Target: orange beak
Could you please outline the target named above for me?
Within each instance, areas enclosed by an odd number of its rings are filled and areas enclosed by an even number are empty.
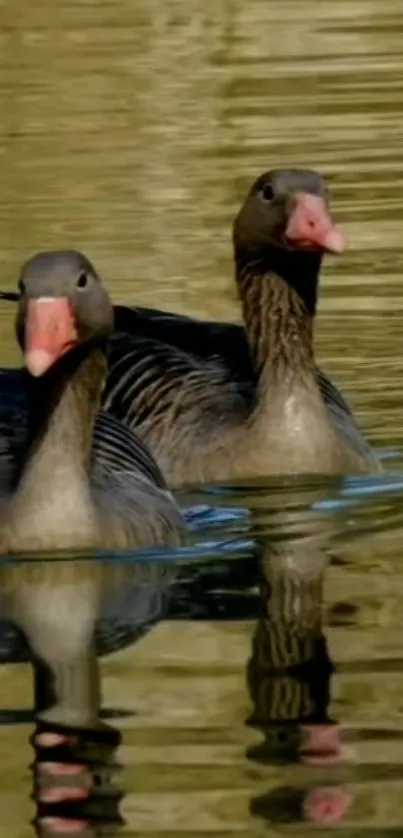
[[[295,204],[288,221],[285,233],[285,237],[290,244],[297,249],[306,250],[313,250],[337,254],[343,252],[346,246],[346,238],[341,229],[334,224],[325,201],[321,196],[302,192],[295,194]]]
[[[38,377],[42,375],[77,342],[78,336],[69,300],[64,298],[40,297],[28,301],[25,329],[25,363],[28,370],[33,376]]]

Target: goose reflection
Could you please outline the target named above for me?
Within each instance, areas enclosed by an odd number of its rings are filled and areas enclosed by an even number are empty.
[[[3,599],[6,587],[14,607],[7,637],[18,659],[33,659],[35,673],[34,706],[35,730],[31,740],[34,749],[33,776],[33,797],[36,806],[35,829],[37,835],[46,838],[66,833],[83,836],[111,835],[123,823],[118,809],[123,794],[114,780],[117,773],[116,752],[121,740],[120,732],[101,719],[101,695],[100,664],[97,653],[105,654],[126,646],[167,613],[169,588],[176,574],[172,565],[150,563],[134,565],[77,560],[17,563],[3,569]],[[39,631],[44,645],[42,659],[30,647],[30,616],[33,612],[35,616],[35,630]],[[81,650],[74,644],[75,654],[71,656],[69,637],[74,628],[74,618],[82,631],[84,625],[88,628]],[[82,580],[93,580],[100,595],[97,601],[80,596]],[[47,593],[48,609],[41,612],[45,588]],[[73,597],[78,610],[74,617],[69,606]],[[20,592],[17,610],[15,594],[16,589]],[[51,711],[58,707],[57,720]]]
[[[69,834],[79,838],[88,838],[106,834],[110,836],[117,834],[124,822],[119,811],[122,795],[119,783],[120,767],[115,757],[122,738],[112,726],[104,725],[102,730],[54,728],[37,725],[32,740],[34,751],[34,760],[32,765],[33,795],[36,811],[33,823],[36,835],[42,838],[55,838],[60,835]]]
[[[250,806],[251,814],[271,823],[293,823],[303,820],[320,825],[341,822],[348,812],[352,801],[349,793],[338,781],[340,768],[346,761],[346,751],[342,744],[340,723],[330,715],[331,683],[334,670],[322,624],[323,584],[327,561],[324,552],[277,548],[271,545],[269,560],[267,554],[261,563],[260,588],[263,610],[254,632],[251,654],[247,669],[247,683],[253,708],[246,724],[259,729],[263,735],[263,742],[248,749],[247,759],[266,765],[284,765],[284,777],[290,780],[253,799]],[[298,770],[289,768],[297,763],[302,767]]]
[[[35,730],[31,740],[34,749],[33,774],[33,797],[36,808],[34,824],[37,835],[45,838],[68,833],[80,836],[114,835],[122,824],[119,808],[123,792],[116,781],[119,767],[115,758],[122,736],[108,723],[111,717],[125,715],[121,709],[103,710],[99,658],[132,645],[154,625],[165,618],[188,619],[211,617],[217,608],[234,618],[233,589],[238,590],[241,578],[249,586],[256,575],[250,555],[234,565],[227,544],[219,563],[176,563],[172,558],[129,562],[85,560],[81,558],[32,562],[19,561],[0,566],[3,606],[8,598],[13,607],[3,611],[0,627],[0,661],[5,662],[34,662],[34,709],[23,721],[35,720]],[[79,606],[81,578],[96,580],[100,596],[91,607],[87,642],[78,654],[73,657],[65,655],[65,643],[71,630],[72,614],[65,604],[71,586]],[[33,611],[36,615],[34,625],[46,642],[43,658],[35,654],[30,646],[29,615]],[[238,607],[241,619],[247,616],[245,598],[240,595]],[[42,610],[44,586],[47,590],[48,608]],[[57,722],[51,712],[56,705],[59,709]],[[26,592],[16,600],[13,593],[18,590]],[[228,607],[223,593],[226,589],[230,594]],[[18,713],[13,712],[14,724],[18,719]],[[211,613],[204,613],[208,605]]]
[[[101,698],[98,657],[122,649],[135,641],[167,613],[170,589],[176,574],[174,563],[124,563],[115,558],[110,561],[97,561],[77,556],[69,559],[11,562],[0,567],[1,614],[0,641],[2,662],[32,662],[34,670],[35,714],[50,721],[86,728],[102,727],[99,717]]]

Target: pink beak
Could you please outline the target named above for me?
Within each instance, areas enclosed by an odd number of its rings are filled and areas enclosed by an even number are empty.
[[[288,221],[285,233],[286,241],[296,249],[321,251],[337,254],[342,253],[346,246],[346,237],[340,228],[334,224],[324,199],[320,196],[309,193],[301,192],[295,194],[295,204]]]
[[[45,373],[55,362],[77,342],[77,333],[69,301],[65,298],[41,297],[29,300],[25,328],[25,360],[26,366],[31,375],[38,377]]]

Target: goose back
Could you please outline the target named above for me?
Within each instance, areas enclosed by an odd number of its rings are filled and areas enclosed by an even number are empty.
[[[236,324],[196,321],[184,316],[147,309],[126,309],[125,326],[134,328],[134,333],[120,331],[111,338],[109,351],[110,369],[103,398],[105,409],[136,429],[140,436],[148,443],[170,482],[177,484],[202,480],[219,480],[246,475],[247,469],[244,462],[235,463],[234,443],[241,457],[245,455],[245,431],[256,404],[256,375],[251,358],[244,328]],[[347,402],[328,376],[316,365],[315,377],[321,402],[342,449],[347,450],[347,469],[370,470],[379,468],[377,458],[363,436]],[[272,473],[272,456],[270,451],[262,454],[254,440],[252,444],[257,455],[253,473],[263,475]],[[254,467],[249,453],[248,464]],[[118,324],[124,326],[120,318]]]

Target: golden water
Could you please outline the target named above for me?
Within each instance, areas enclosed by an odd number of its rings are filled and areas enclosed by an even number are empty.
[[[83,250],[95,263],[116,300],[155,306],[218,319],[238,319],[238,310],[232,283],[230,221],[251,180],[265,168],[292,165],[317,167],[330,179],[336,217],[347,227],[349,253],[325,266],[317,329],[317,356],[350,398],[363,425],[379,447],[402,445],[403,383],[403,5],[397,0],[144,0],[75,0],[63,2],[2,3],[0,33],[1,285],[8,288],[16,282],[18,266],[35,249],[72,246]],[[250,710],[244,668],[250,651],[251,623],[163,624],[137,646],[103,662],[106,704],[136,711],[122,723],[125,798],[122,806],[126,835],[147,836],[277,836],[310,833],[312,826],[272,825],[251,801],[278,785],[305,784],[300,767],[280,769],[248,760],[246,750],[260,736],[244,724]],[[328,607],[342,599],[356,606],[349,624],[328,626],[332,660],[341,666],[332,683],[332,713],[348,730],[355,741],[347,778],[353,801],[342,827],[354,838],[365,829],[385,837],[394,826],[403,829],[402,697],[401,540],[391,527],[388,560],[367,550],[367,562],[334,568],[325,585]],[[28,726],[0,730],[0,822],[9,838],[30,835]],[[1,706],[30,706],[29,681],[24,666],[0,668]],[[1,306],[1,361],[16,363],[10,308]]]

